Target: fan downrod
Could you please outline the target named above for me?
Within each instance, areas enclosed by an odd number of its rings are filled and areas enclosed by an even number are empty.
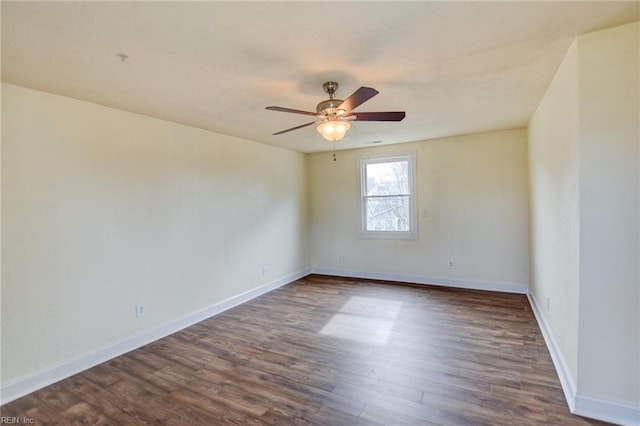
[[[316,110],[318,114],[335,114],[338,106],[342,104],[343,100],[334,98],[334,94],[337,90],[339,86],[337,82],[328,81],[323,84],[323,90],[329,95],[329,99],[321,102],[317,105]]]
[[[330,82],[325,82],[323,85],[323,89],[325,93],[329,94],[330,98],[332,98],[334,94],[337,90],[339,86],[340,85],[336,82],[328,81]]]

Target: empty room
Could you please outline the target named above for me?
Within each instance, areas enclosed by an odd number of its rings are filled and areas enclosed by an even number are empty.
[[[638,1],[441,2],[257,1],[75,2],[1,1],[1,245],[0,424],[343,425],[640,425],[640,5]]]

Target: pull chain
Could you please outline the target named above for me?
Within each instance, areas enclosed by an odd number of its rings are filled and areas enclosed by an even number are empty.
[[[333,141],[333,154],[332,152],[333,157],[333,161],[335,162],[337,161],[336,157],[335,146],[335,141]]]

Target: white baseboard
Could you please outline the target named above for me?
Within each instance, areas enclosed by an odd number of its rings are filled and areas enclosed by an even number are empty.
[[[529,293],[528,298],[537,322],[551,357],[561,385],[566,401],[571,412],[573,413],[575,409],[575,404],[576,386],[564,357],[551,331],[533,294]]]
[[[577,393],[575,384],[570,374],[567,364],[539,307],[535,298],[532,294],[528,294],[529,301],[551,356],[563,390],[567,404],[571,413],[582,416],[625,426],[640,426],[640,406],[621,403],[583,395]]]
[[[624,426],[636,426],[640,425],[640,406],[634,406],[582,395],[578,393],[575,398],[575,409],[572,413],[578,415],[596,419]]]
[[[458,288],[505,292],[511,293],[524,294],[528,294],[528,286],[525,284],[502,282],[461,280],[400,274],[394,273],[368,272],[338,269],[318,267],[312,267],[311,272],[316,274],[369,279],[404,282],[415,284],[424,284]]]
[[[257,297],[305,276],[310,273],[310,267],[295,273],[282,277],[243,293],[229,298],[198,311],[186,315],[180,318],[130,338],[123,339],[97,351],[85,354],[64,363],[51,367],[43,369],[3,384],[0,390],[0,404],[4,404],[109,360],[176,332]]]

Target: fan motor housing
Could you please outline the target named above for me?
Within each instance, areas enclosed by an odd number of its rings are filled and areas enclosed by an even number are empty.
[[[328,113],[336,113],[336,108],[344,102],[343,100],[339,99],[329,99],[318,103],[316,109],[317,113],[323,113],[326,111]]]

